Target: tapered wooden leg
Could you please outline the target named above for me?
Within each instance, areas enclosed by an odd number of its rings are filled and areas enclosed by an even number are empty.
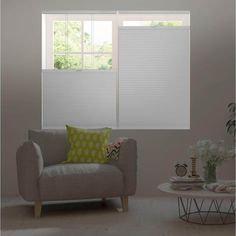
[[[128,196],[121,196],[121,200],[123,212],[127,212],[128,210]]]
[[[36,201],[35,204],[34,208],[34,212],[35,218],[40,218],[41,215],[42,203],[41,201]]]

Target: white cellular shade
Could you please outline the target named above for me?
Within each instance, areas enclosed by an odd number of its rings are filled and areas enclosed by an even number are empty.
[[[141,27],[120,27],[119,30],[119,128],[140,129],[190,129],[190,36],[189,27],[165,27],[161,28]]]
[[[65,124],[71,124],[80,127],[91,128],[108,126],[109,127],[116,127],[116,73],[112,72],[70,72],[42,71],[42,128],[60,128],[65,127]]]

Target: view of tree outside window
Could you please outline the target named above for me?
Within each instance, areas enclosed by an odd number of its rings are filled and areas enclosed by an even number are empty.
[[[168,26],[166,27],[174,26],[172,27],[177,26],[182,26],[183,24],[183,22],[181,21],[157,21],[154,20],[150,21],[125,21],[123,22],[123,26]]]
[[[53,26],[54,30],[53,44],[54,62],[54,69],[74,69],[78,70],[85,69],[90,69],[107,70],[112,68],[112,21],[55,21]]]

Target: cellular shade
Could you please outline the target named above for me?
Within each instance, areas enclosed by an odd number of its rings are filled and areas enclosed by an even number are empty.
[[[119,113],[118,117],[119,128],[138,129],[189,129],[190,125],[190,34],[189,27],[119,27],[119,85]]]
[[[70,71],[66,72],[48,71],[42,71],[42,128],[61,128],[68,124],[86,128],[95,127],[102,127],[106,126],[111,127],[116,127],[116,73],[112,72],[101,72],[96,71],[92,72]]]

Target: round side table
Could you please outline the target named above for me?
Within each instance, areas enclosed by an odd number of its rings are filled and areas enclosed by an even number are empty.
[[[177,190],[173,190],[170,183],[164,183],[158,186],[158,188],[161,191],[172,195],[177,197],[178,203],[178,211],[180,219],[186,222],[205,225],[219,225],[230,224],[235,223],[235,194],[231,193],[217,193],[203,189],[197,190],[189,190],[183,191]]]

